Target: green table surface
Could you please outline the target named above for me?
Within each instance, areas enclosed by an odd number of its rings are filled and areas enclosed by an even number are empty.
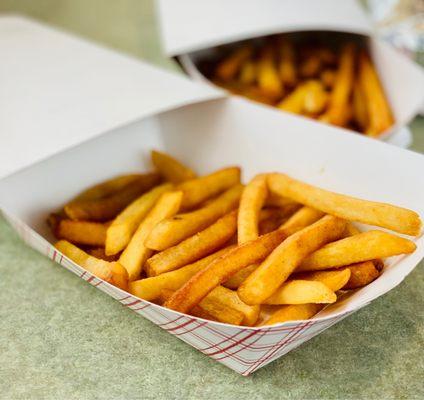
[[[356,313],[249,377],[242,377],[165,332],[59,266],[25,245],[4,221],[0,219],[0,399],[7,399],[295,399],[314,398],[379,399],[424,398],[424,273],[422,262],[401,285]],[[157,25],[152,1],[122,0],[0,0],[0,12],[18,12],[38,19],[163,66],[176,69],[175,65],[161,55]],[[414,135],[414,150],[424,152],[424,119],[417,119],[411,124]]]

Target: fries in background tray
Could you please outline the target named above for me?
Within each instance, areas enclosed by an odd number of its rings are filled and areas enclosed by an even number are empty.
[[[220,47],[213,56],[199,63],[200,70],[213,82],[235,94],[245,96],[252,100],[274,106],[282,110],[316,119],[320,121],[354,130],[372,137],[377,137],[391,127],[394,123],[392,112],[375,68],[368,53],[363,39],[345,34],[318,32],[276,35],[247,41],[242,44],[235,44]]]
[[[56,246],[63,254],[98,277],[144,300],[151,301],[177,311],[220,322],[248,326],[261,326],[314,317],[327,304],[334,303],[345,291],[358,289],[374,281],[384,270],[383,258],[414,252],[416,245],[412,240],[378,229],[374,226],[412,236],[419,235],[421,228],[421,218],[413,211],[392,205],[359,199],[318,188],[280,173],[260,173],[245,184],[241,184],[240,169],[236,167],[225,168],[204,176],[198,176],[190,169],[168,155],[152,151],[152,164],[157,171],[144,174],[124,175],[107,181],[85,191],[48,218],[53,233],[59,240]],[[279,72],[284,71],[284,82],[293,87],[301,76],[315,73],[317,60],[311,59],[298,74],[288,62],[280,65]],[[223,76],[233,75],[235,66],[245,61],[252,52],[247,48],[235,56],[221,72]],[[294,58],[293,51],[288,42],[281,42],[281,53]],[[361,232],[352,222],[373,225],[371,230]],[[333,53],[320,55],[333,64]],[[273,80],[266,78],[267,86]],[[264,73],[271,74],[267,66]],[[265,65],[269,61],[265,53]]]

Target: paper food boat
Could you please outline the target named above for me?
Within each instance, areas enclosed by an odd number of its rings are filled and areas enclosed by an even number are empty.
[[[1,149],[0,210],[25,242],[144,317],[216,360],[245,376],[293,349],[398,285],[424,256],[424,241],[422,237],[414,239],[418,247],[412,255],[390,259],[383,274],[376,281],[326,309],[312,320],[291,322],[269,327],[252,328],[227,325],[181,314],[135,297],[97,278],[56,251],[45,221],[48,214],[84,188],[113,176],[131,171],[143,171],[149,169],[148,154],[152,148],[170,152],[201,173],[225,166],[238,164],[243,167],[245,180],[262,171],[283,171],[293,176],[323,187],[359,197],[388,202],[411,208],[424,216],[424,156],[357,135],[341,135],[338,129],[287,115],[284,119],[267,107],[257,106],[237,98],[222,98],[222,94],[207,86],[203,86],[29,21],[12,17],[1,17],[0,22],[0,51],[2,55],[0,105],[2,112]]]
[[[158,0],[158,13],[160,18],[164,51],[168,56],[177,57],[184,70],[195,80],[212,83],[203,76],[197,67],[198,62],[213,53],[215,46],[236,42],[243,40],[280,33],[308,31],[333,31],[361,35],[368,38],[370,51],[392,108],[396,122],[389,130],[381,135],[381,139],[403,147],[408,147],[413,140],[409,129],[405,127],[424,105],[424,74],[422,69],[389,45],[374,37],[372,25],[360,4],[355,0],[264,0],[260,1],[250,0],[225,0],[207,1],[185,0],[177,2],[173,0]],[[273,107],[274,112],[284,118],[286,113]],[[343,128],[337,128],[341,133],[354,132]],[[243,97],[243,101],[252,101]],[[316,125],[322,122],[314,121]]]

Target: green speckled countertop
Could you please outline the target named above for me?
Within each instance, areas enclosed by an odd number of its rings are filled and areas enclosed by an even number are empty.
[[[24,245],[4,221],[0,219],[0,399],[288,399],[322,398],[327,399],[383,399],[424,398],[424,272],[422,262],[400,286],[285,356],[247,378],[242,377],[163,331],[53,262]],[[151,1],[133,0],[0,0],[0,12],[20,12],[164,66],[176,68],[160,55],[158,35]],[[417,119],[412,125],[414,136],[414,150],[424,152],[424,119]]]

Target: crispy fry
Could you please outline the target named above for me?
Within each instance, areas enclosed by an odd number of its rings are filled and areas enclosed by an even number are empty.
[[[128,275],[125,269],[117,262],[108,262],[91,256],[66,240],[61,240],[54,245],[64,255],[90,272],[97,277],[118,287],[125,290],[127,289],[128,279]]]
[[[255,63],[251,60],[249,60],[245,62],[241,68],[239,80],[242,85],[252,85],[255,83],[256,79],[256,67]]]
[[[365,131],[369,124],[368,119],[368,113],[366,101],[362,88],[359,82],[357,80],[354,85],[353,92],[353,114],[354,120],[357,126],[363,131]]]
[[[325,284],[318,281],[302,280],[294,279],[296,280],[290,280],[286,282],[272,295],[264,301],[264,304],[276,305],[295,304],[320,303],[334,303],[337,299],[336,294],[329,288]]]
[[[262,49],[258,62],[257,67],[257,75],[258,85],[261,90],[268,96],[272,98],[281,98],[284,93],[284,88],[281,82],[276,65],[275,61],[272,47],[267,46]]]
[[[320,75],[320,79],[323,84],[326,88],[332,88],[334,85],[336,78],[336,74],[334,70],[330,69],[326,69],[322,71]]]
[[[65,205],[64,209],[69,218],[82,220],[105,221],[112,219],[123,209],[136,198],[140,196],[144,192],[156,185],[159,181],[159,175],[155,173],[150,173],[139,176],[136,180],[129,182],[120,190],[106,197],[91,199],[75,200]]]
[[[349,100],[352,90],[353,84],[355,57],[356,50],[354,43],[347,43],[341,50],[339,65],[336,75],[335,81],[332,92],[330,96],[328,110],[324,115],[320,117],[321,121],[343,126],[346,124],[346,115],[343,111],[349,107]]]
[[[226,254],[215,260],[202,270],[195,275],[168,300],[165,306],[171,309],[182,312],[187,312],[197,304],[210,292],[216,287],[226,281],[237,272],[250,265],[258,262],[262,260],[287,237],[286,233],[282,230],[278,230],[238,246]]]
[[[87,253],[96,258],[104,260],[110,262],[117,261],[119,257],[119,255],[114,255],[110,256],[106,255],[105,250],[103,247],[95,247],[97,248],[92,248],[87,250]]]
[[[293,279],[301,279],[310,281],[321,282],[334,292],[335,292],[345,287],[349,280],[351,276],[351,271],[348,267],[338,270],[324,271],[310,272],[300,273],[293,275]]]
[[[107,255],[113,255],[118,253],[124,249],[128,244],[137,228],[162,194],[172,189],[172,184],[166,183],[152,189],[135,200],[124,209],[114,220],[107,230],[105,251]]]
[[[284,86],[292,87],[296,85],[297,81],[297,75],[295,61],[295,51],[292,42],[288,39],[282,38],[279,42],[280,56],[279,71],[282,82]]]
[[[324,305],[310,303],[308,304],[290,305],[284,306],[280,308],[272,314],[270,318],[261,323],[259,326],[264,326],[273,325],[289,321],[302,320],[306,320],[312,318],[316,314],[322,309]]]
[[[215,76],[224,81],[227,81],[235,78],[241,67],[244,62],[251,56],[252,52],[252,48],[249,46],[242,46],[235,50],[226,58],[219,63],[215,71]]]
[[[359,77],[361,86],[366,102],[369,120],[369,125],[366,134],[375,137],[382,133],[392,125],[394,121],[392,113],[377,73],[368,56],[365,51],[361,51],[359,59]]]
[[[237,218],[237,213],[234,211],[221,218],[209,227],[175,246],[169,248],[162,252],[155,255],[146,261],[149,276],[155,276],[165,272],[172,271],[197,260],[211,253],[227,242],[236,232]]]
[[[352,264],[342,270],[348,270],[352,273],[349,280],[342,289],[356,289],[364,286],[370,283],[376,279],[380,274],[379,270],[377,269],[372,261],[365,261],[360,263]]]
[[[184,182],[178,186],[178,190],[183,190],[183,201],[181,207],[184,209],[191,209],[212,197],[217,195],[235,185],[240,184],[240,168],[236,167],[232,167],[228,168],[222,169],[213,173],[199,178]]]
[[[164,250],[179,243],[183,240],[191,236],[204,229],[213,223],[218,219],[229,212],[237,208],[243,188],[241,183],[227,190],[215,199],[211,200],[208,204],[201,208],[191,212],[176,215],[175,217],[164,220],[155,226],[144,243],[148,248],[159,251]]]
[[[237,227],[238,231],[238,243],[240,244],[257,238],[259,234],[258,227],[260,210],[263,206],[266,199],[268,190],[265,175],[258,175],[252,179],[244,189],[241,196],[238,214],[238,223]]]
[[[129,283],[129,292],[138,297],[150,301],[157,300],[162,290],[167,289],[175,291],[177,290],[199,271],[205,268],[213,261],[222,255],[230,251],[235,246],[229,246],[195,262],[173,271],[168,272],[152,277],[135,281]]]
[[[320,211],[310,207],[304,206],[292,215],[281,227],[283,229],[290,235],[295,233],[300,230],[314,223],[320,219],[326,214]]]
[[[56,228],[54,231],[55,236],[59,239],[63,239],[76,244],[94,246],[104,246],[106,235],[107,225],[101,223],[85,221],[79,221],[67,219],[62,219],[57,222]]]
[[[331,216],[326,216],[313,224],[299,231],[291,236],[278,246],[267,258],[243,283],[238,289],[238,293],[241,300],[250,305],[260,304],[274,293],[278,288],[301,263],[307,256],[325,244],[339,238],[343,233],[345,228],[346,222],[338,218]]]
[[[305,259],[299,267],[297,271],[305,271],[320,270],[339,267],[370,260],[389,257],[396,255],[411,253],[416,249],[415,243],[407,239],[396,236],[382,231],[374,230],[365,232],[330,243],[311,254]]]
[[[130,241],[128,245],[119,258],[119,262],[127,269],[130,282],[138,279],[141,273],[144,264],[148,258],[152,255],[153,251],[145,246],[144,242],[157,223],[176,214],[180,207],[183,195],[181,191],[172,191],[174,192],[163,193],[155,205],[140,224]]]
[[[400,233],[411,235],[418,235],[421,227],[421,221],[418,214],[410,210],[388,204],[363,200],[348,196],[332,192],[295,180],[284,174],[273,173],[268,175],[268,184],[271,191],[290,198],[298,202],[344,219],[382,227],[393,230]]]
[[[168,154],[153,150],[151,153],[151,157],[153,165],[155,166],[159,173],[165,180],[177,184],[189,180],[193,179],[197,176],[192,170],[175,159]]]

